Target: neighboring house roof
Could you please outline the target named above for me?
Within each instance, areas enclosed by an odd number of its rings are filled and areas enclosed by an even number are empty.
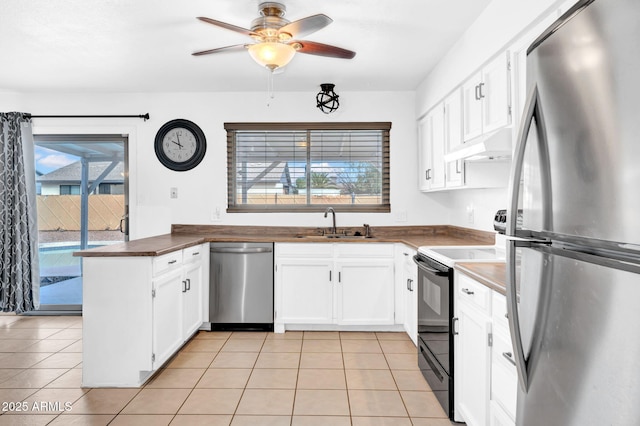
[[[36,177],[36,182],[47,182],[51,183],[60,182],[80,182],[82,167],[81,162],[77,161],[46,174]],[[102,183],[120,183],[124,182],[124,164],[121,160],[116,166],[104,179]],[[98,178],[103,171],[112,163],[110,162],[89,162],[89,181],[91,182]]]
[[[246,179],[250,182],[256,180],[261,183],[265,183],[269,182],[276,183],[280,183],[287,162],[278,162],[276,163],[247,163]],[[238,175],[241,176],[243,168],[240,165],[237,169]],[[269,168],[271,169],[262,176],[261,175]]]

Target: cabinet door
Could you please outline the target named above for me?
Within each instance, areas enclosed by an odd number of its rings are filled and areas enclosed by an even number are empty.
[[[479,92],[480,92],[480,83],[483,81],[480,73],[473,76],[462,85],[463,137],[463,141],[466,142],[482,134],[482,104]]]
[[[441,189],[445,187],[445,165],[444,161],[445,147],[445,127],[444,106],[440,103],[433,111],[433,130],[431,142],[432,147],[431,148],[432,155],[431,164],[431,178],[430,189]]]
[[[464,301],[458,300],[458,333],[456,337],[455,356],[455,377],[456,409],[467,424],[474,426],[482,426],[487,424],[489,391],[489,372],[490,364],[488,338],[490,330],[490,318],[486,315],[481,313]]]
[[[332,269],[332,261],[326,260],[296,259],[278,259],[276,278],[276,319],[277,323],[318,324],[333,323],[333,290],[334,282],[338,280],[334,275]]]
[[[417,292],[416,286],[417,284],[417,267],[412,259],[416,252],[410,249],[404,263],[404,275],[406,286],[404,299],[405,305],[405,319],[404,326],[405,330],[413,342],[417,345]]]
[[[202,312],[203,308],[202,298],[203,284],[203,268],[202,261],[197,261],[185,265],[185,285],[183,285],[183,334],[184,340],[188,339],[202,324],[203,320],[203,316]]]
[[[461,89],[457,89],[444,100],[444,115],[445,137],[445,153],[449,153],[453,151],[463,143],[462,132],[462,100]],[[446,163],[446,168],[445,172],[446,178],[445,187],[457,187],[463,184],[463,178],[464,164],[463,160],[458,160]]]
[[[428,114],[418,122],[418,135],[419,167],[418,179],[420,191],[425,191],[429,190],[431,186],[431,171],[432,151],[433,129],[433,115]]]
[[[392,259],[384,260],[380,259],[374,262],[361,260],[353,261],[336,261],[336,267],[338,276],[337,289],[337,318],[338,324],[368,325],[387,324],[394,324],[394,268]]]
[[[505,52],[486,65],[482,70],[482,84],[480,92],[483,104],[483,120],[482,129],[483,133],[487,133],[510,124],[511,115],[510,100],[510,89],[509,52]]]
[[[174,352],[183,342],[182,303],[181,303],[183,287],[185,284],[182,278],[182,267],[166,274],[154,278],[152,287],[154,292],[153,301],[153,327],[152,346],[155,357],[153,364],[153,369],[159,368]]]
[[[419,123],[420,168],[420,190],[425,191],[444,188],[445,183],[444,148],[444,116],[442,104],[439,104],[426,115]]]
[[[494,326],[491,366],[491,400],[492,404],[497,404],[512,420],[515,419],[517,400],[517,371],[514,363],[513,352],[509,336],[507,330],[498,332]]]

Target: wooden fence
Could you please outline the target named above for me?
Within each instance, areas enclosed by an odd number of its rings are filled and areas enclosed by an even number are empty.
[[[80,231],[81,195],[37,195],[38,225],[40,231]],[[124,213],[124,195],[92,195],[88,196],[89,204],[89,231],[119,230],[120,221]]]

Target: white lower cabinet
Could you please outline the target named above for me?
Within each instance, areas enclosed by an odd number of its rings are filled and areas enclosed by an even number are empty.
[[[208,262],[208,243],[158,256],[112,257],[83,257],[83,367],[82,386],[87,387],[139,387],[178,350],[207,319],[206,304],[209,269]]]
[[[152,358],[154,370],[158,368],[184,343],[182,316],[183,318],[183,305],[180,298],[176,298],[180,296],[184,284],[182,267],[154,279],[152,286],[153,309],[152,324],[153,335],[152,340]]]
[[[517,399],[517,391],[518,381],[509,329],[508,320],[506,314],[506,297],[493,291],[492,310],[493,342],[491,360],[491,384],[490,407],[490,426],[504,425],[514,426],[515,422]]]
[[[205,287],[208,287],[208,279],[205,285],[205,269],[208,270],[208,247],[200,245],[190,248],[184,250],[184,285],[182,290],[183,296],[183,325],[182,332],[183,336],[189,336],[196,332],[203,323],[204,315],[204,300],[208,306],[208,297],[205,297]]]
[[[463,274],[456,271],[455,311],[456,333],[454,340],[455,348],[455,403],[457,420],[466,422],[470,426],[499,425],[514,425],[517,389],[517,374],[512,359],[512,354],[506,315],[506,302],[504,296]]]
[[[305,325],[369,326],[394,324],[394,267],[393,244],[323,243],[281,243],[275,245],[275,301],[276,311],[274,329],[278,332],[283,332],[287,325]]]
[[[417,315],[418,294],[417,287],[417,267],[412,257],[418,253],[413,249],[403,244],[396,244],[396,263],[397,267],[396,274],[396,323],[402,324],[406,332],[417,347],[417,322],[418,324]]]
[[[343,325],[394,324],[394,262],[392,258],[366,261],[361,259],[345,261],[341,260],[336,261],[336,267],[338,278],[336,291],[337,295],[337,308],[336,323]]]
[[[276,288],[280,303],[276,303],[276,322],[283,323],[312,324],[329,324],[333,322],[333,305],[332,260],[294,259],[285,258],[276,260]]]
[[[456,302],[457,334],[454,341],[455,347],[455,379],[456,411],[468,425],[486,425],[488,410],[487,403],[489,395],[490,357],[489,337],[491,328],[490,306],[484,303],[490,290],[463,275],[457,275],[456,280]]]

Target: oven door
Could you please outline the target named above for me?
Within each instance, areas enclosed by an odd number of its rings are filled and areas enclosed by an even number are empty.
[[[448,374],[451,375],[450,363],[451,347],[450,331],[451,313],[451,282],[452,272],[450,268],[422,256],[415,256],[414,260],[418,266],[418,335]]]

